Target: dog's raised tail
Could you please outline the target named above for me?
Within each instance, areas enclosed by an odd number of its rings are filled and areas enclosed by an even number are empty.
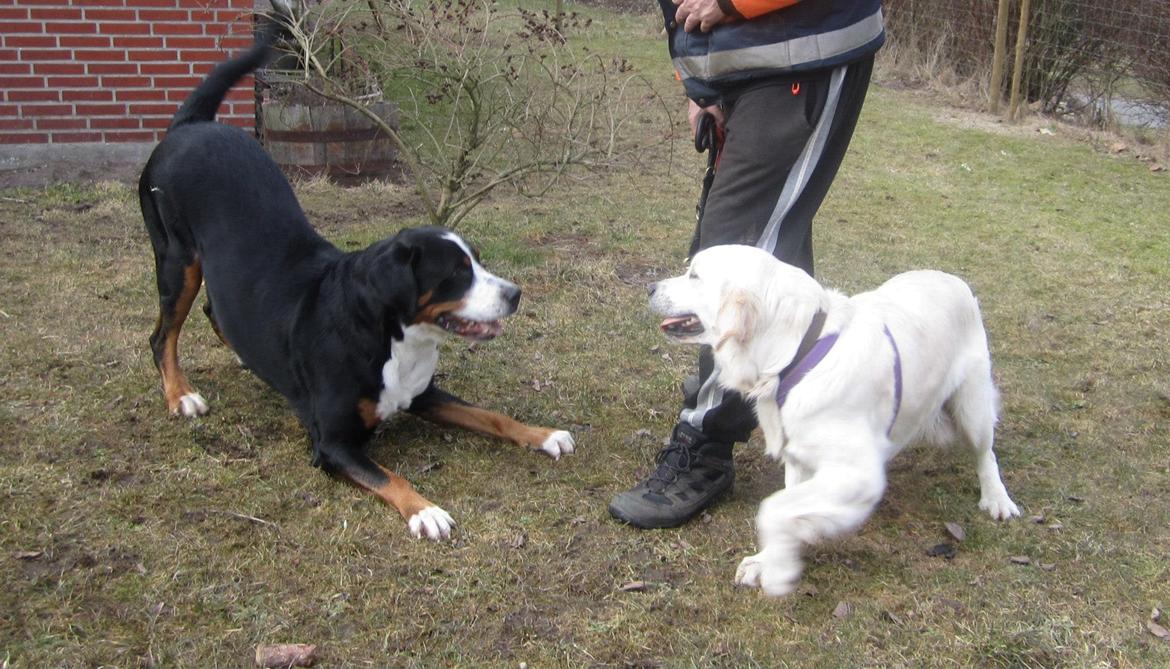
[[[172,130],[185,124],[213,121],[220,105],[230,89],[241,79],[266,63],[273,53],[273,44],[286,30],[284,25],[287,9],[279,2],[272,2],[276,16],[262,18],[254,45],[241,55],[217,65],[186,99],[174,116],[167,130]]]

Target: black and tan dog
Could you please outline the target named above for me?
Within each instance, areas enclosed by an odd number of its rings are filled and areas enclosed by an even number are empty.
[[[208,403],[189,385],[177,358],[180,330],[203,283],[208,291],[205,311],[219,337],[251,371],[287,398],[310,433],[314,463],[373,492],[400,511],[414,537],[447,538],[454,523],[447,513],[418,494],[407,481],[368,458],[363,445],[378,423],[402,409],[436,422],[456,425],[541,450],[555,458],[574,449],[573,437],[566,431],[525,425],[509,417],[475,407],[436,387],[432,379],[445,331],[474,340],[493,339],[501,330],[500,319],[516,311],[521,289],[485,270],[471,246],[450,230],[432,227],[405,230],[360,252],[343,253],[312,230],[285,177],[257,142],[242,130],[213,121],[227,90],[268,58],[268,39],[262,37],[248,53],[219,65],[182,105],[143,171],[139,186],[140,205],[154,249],[160,306],[159,320],[150,341],[170,413],[191,417],[208,413]]]

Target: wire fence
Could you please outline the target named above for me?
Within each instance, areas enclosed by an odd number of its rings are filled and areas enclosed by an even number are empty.
[[[1021,101],[1048,114],[1072,114],[1100,126],[1115,124],[1159,128],[1170,127],[1170,3],[1166,0],[1118,0],[1103,3],[1096,0],[1004,0],[1004,72],[997,87],[991,77],[996,56],[996,29],[1001,0],[885,0],[891,39],[902,50],[910,49],[936,61],[961,77],[976,77],[988,82],[990,100],[996,101],[1007,95],[1013,76],[1017,80]],[[1014,54],[1018,43],[1020,47],[1018,62]]]

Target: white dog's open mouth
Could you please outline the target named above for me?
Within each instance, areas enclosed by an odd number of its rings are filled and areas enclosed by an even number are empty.
[[[446,313],[436,317],[435,324],[447,331],[462,337],[479,341],[484,341],[492,339],[502,333],[503,327],[501,321],[475,321],[458,317],[450,313]]]
[[[693,314],[685,314],[685,315],[670,317],[663,320],[660,325],[660,328],[665,335],[672,337],[686,337],[700,334],[705,330],[697,317]]]

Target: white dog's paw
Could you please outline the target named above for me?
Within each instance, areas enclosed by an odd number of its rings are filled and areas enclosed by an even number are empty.
[[[539,449],[555,459],[559,460],[560,456],[566,454],[574,452],[575,440],[569,432],[561,430],[553,432],[541,445]]]
[[[777,561],[767,560],[762,552],[743,559],[737,569],[735,581],[737,585],[760,588],[765,594],[775,597],[787,595],[794,591],[801,572],[800,564],[787,561]]]
[[[1016,504],[1009,498],[1006,493],[986,496],[980,499],[979,508],[985,511],[995,520],[1005,520],[1020,515],[1020,511]]]
[[[205,415],[209,413],[209,405],[197,391],[181,396],[177,409],[174,413],[185,417],[192,418]]]
[[[410,532],[414,538],[426,538],[436,541],[449,538],[453,527],[455,523],[450,515],[438,506],[431,506],[423,509],[411,517],[408,522]]]
[[[741,561],[737,569],[735,579],[736,585],[751,587],[760,587],[760,577],[763,567],[757,556],[753,555],[745,558]]]

